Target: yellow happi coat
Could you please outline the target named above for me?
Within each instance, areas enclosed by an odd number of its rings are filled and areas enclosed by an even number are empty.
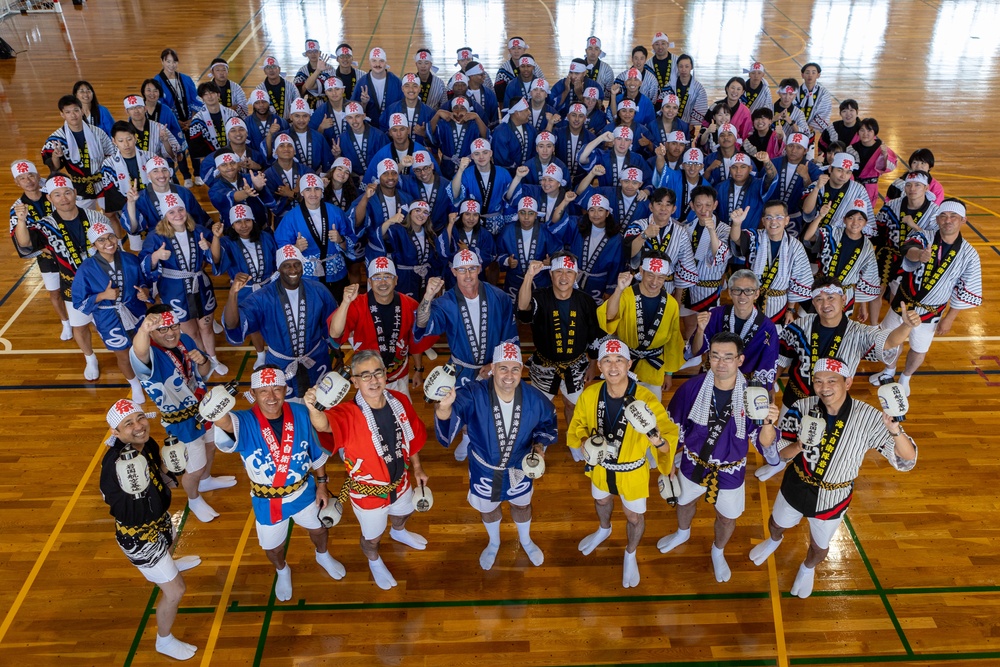
[[[647,360],[640,360],[634,368],[634,372],[641,382],[657,386],[662,385],[665,373],[677,371],[684,362],[684,345],[679,326],[679,307],[673,296],[668,294],[664,312],[650,348],[664,347],[660,356],[663,361],[663,366],[656,370]],[[616,335],[631,349],[635,349],[639,341],[636,318],[639,295],[637,294],[638,286],[630,286],[621,294],[618,316],[612,320],[607,319],[607,300],[597,310],[600,327],[609,333]]]

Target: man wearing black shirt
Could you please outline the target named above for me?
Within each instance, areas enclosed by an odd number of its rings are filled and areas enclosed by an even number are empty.
[[[168,483],[177,485],[170,475],[161,469],[162,461],[157,443],[149,437],[149,422],[144,412],[129,399],[118,400],[107,412],[107,421],[113,437],[109,442],[109,450],[102,460],[100,483],[102,496],[115,520],[115,537],[122,550],[131,563],[136,566],[146,579],[159,587],[162,593],[156,609],[157,634],[156,651],[178,660],[187,660],[194,656],[197,648],[173,637],[171,629],[181,599],[185,592],[185,584],[180,572],[197,566],[202,561],[195,555],[174,560],[172,554],[174,545],[174,531],[169,512],[171,493]],[[145,459],[145,471],[138,481],[144,488],[137,496],[124,489],[117,473],[117,462],[124,457]]]

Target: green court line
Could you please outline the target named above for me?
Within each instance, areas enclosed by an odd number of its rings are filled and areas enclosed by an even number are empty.
[[[217,58],[222,58],[224,54],[235,41],[252,22],[262,11],[267,0],[265,0],[261,3],[261,7],[256,12],[252,14],[250,18],[220,51]],[[206,75],[210,68],[209,64],[201,73],[198,78],[199,82]]]
[[[754,667],[765,667],[777,665],[776,659],[762,658],[760,659],[742,659],[720,660],[694,661],[690,660],[662,662],[627,663],[628,667]],[[567,665],[562,667],[616,667],[624,663],[593,663],[584,665]]]
[[[721,600],[738,600],[767,599],[768,592],[744,592],[739,593],[663,595],[624,597],[617,596],[574,598],[505,599],[499,600],[455,600],[398,602],[314,603],[306,603],[303,599],[292,605],[276,605],[273,610],[283,612],[310,611],[347,611],[393,609],[420,609],[486,607],[566,605],[617,603],[651,603]],[[255,613],[266,612],[270,607],[263,605],[242,606],[234,600],[227,611],[233,613]]]
[[[841,597],[870,596],[883,594],[896,596],[917,595],[954,594],[1000,593],[1000,586],[969,586],[965,587],[929,587],[886,589],[877,590],[871,589],[814,591],[811,596],[822,597]],[[782,597],[789,598],[794,596],[787,592],[782,594]]]
[[[124,667],[130,667],[138,650],[145,628],[148,623],[150,617],[154,612],[154,604],[160,590],[159,586],[154,586],[135,635],[128,654],[124,663]],[[185,525],[190,512],[186,505],[175,537],[175,543],[181,534]]]
[[[404,54],[404,57],[400,72],[404,74],[407,70],[408,56],[412,44],[415,27],[422,3],[422,0],[418,0],[409,38],[407,44],[406,50]]]
[[[150,617],[155,611],[155,602],[160,589],[155,585],[148,601],[128,654],[124,663],[124,667],[129,667],[134,659],[143,634]],[[189,614],[214,613],[216,607],[188,607],[190,608],[179,609],[177,613]],[[186,505],[175,537],[175,543],[182,532],[190,513]],[[235,377],[237,381],[241,378],[250,355],[249,351],[246,351]]]
[[[359,57],[359,63],[367,62],[367,58],[373,38],[381,19],[388,1],[389,0],[383,0],[381,9],[374,25],[372,26],[368,41],[363,51],[363,57],[366,59],[362,61]]]
[[[975,652],[971,653],[934,653],[910,655],[875,655],[853,656],[791,658],[790,665],[833,665],[906,662],[920,663],[925,662],[941,662],[963,660],[987,660],[1000,659],[1000,652]]]
[[[275,573],[272,582],[268,599],[267,609],[263,619],[253,663],[253,667],[259,667],[262,659],[267,638],[271,619],[275,608],[276,598],[275,587],[276,589],[277,574]],[[286,558],[289,545],[294,519],[289,522],[288,531],[286,535],[284,555]]]
[[[864,550],[849,518],[845,513],[843,516],[844,524],[847,528],[877,591],[887,613],[894,627],[906,653],[910,656],[914,655],[911,647],[889,601]]]

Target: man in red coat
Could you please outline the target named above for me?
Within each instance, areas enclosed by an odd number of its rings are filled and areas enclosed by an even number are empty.
[[[437,340],[437,336],[426,337],[418,343],[413,342],[413,325],[418,304],[412,297],[396,292],[397,276],[393,261],[386,257],[377,257],[368,264],[369,291],[359,295],[359,285],[353,284],[346,287],[339,307],[330,317],[328,323],[331,337],[341,343],[350,339],[355,351],[374,350],[379,352],[386,370],[386,385],[410,398],[408,385],[409,359],[412,355],[414,370],[412,381],[415,387],[422,386],[424,369],[422,363],[423,355]]]

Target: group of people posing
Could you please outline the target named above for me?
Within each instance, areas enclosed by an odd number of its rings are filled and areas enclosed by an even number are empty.
[[[398,77],[387,70],[385,50],[373,48],[363,74],[344,43],[329,62],[314,39],[306,42],[304,67],[287,79],[272,56],[263,61],[264,81],[246,95],[217,58],[200,86],[179,71],[176,51],[162,51],[162,71],[124,99],[123,120],[115,122],[85,81],[58,102],[64,122],[42,148],[48,179],[28,160],[14,161],[11,174],[24,193],[11,208],[11,234],[20,255],[37,260],[64,332],[86,354],[85,379],[101,374],[91,342],[92,323],[133,389],[107,412],[113,437],[100,477],[122,550],[147,578],[163,588],[156,650],[184,660],[196,651],[169,632],[184,585],[180,573],[198,559],[172,557],[171,487],[184,488],[192,514],[206,523],[218,515],[201,493],[235,485],[235,478],[210,475],[215,451],[240,454],[247,470],[260,545],[277,570],[277,598],[291,599],[291,572],[283,551],[289,518],[309,532],[319,565],[336,580],[346,571],[326,550],[333,508],[351,502],[374,583],[387,590],[397,583],[378,553],[382,534],[417,550],[427,539],[405,528],[410,514],[431,504],[420,456],[428,431],[413,409],[409,390],[423,385],[432,346],[444,337],[455,387],[435,394],[433,434],[470,467],[469,503],[481,516],[489,540],[478,561],[488,571],[499,557],[501,505],[507,501],[524,552],[537,567],[545,558],[530,536],[533,484],[547,447],[560,441],[554,401],[561,400],[567,426],[564,441],[589,477],[599,526],[578,544],[586,556],[610,537],[616,495],[627,523],[622,586],[640,584],[637,558],[653,467],[663,496],[677,503],[678,530],[657,542],[664,554],[685,543],[701,497],[716,511],[711,566],[720,583],[732,576],[724,551],[743,508],[751,444],[765,459],[755,473],[762,481],[784,471],[766,540],[749,553],[759,566],[804,515],[810,522],[810,548],[790,590],[801,598],[812,594],[814,575],[849,505],[862,460],[874,448],[901,472],[914,466],[917,447],[893,418],[848,394],[861,360],[880,363],[871,384],[893,383],[903,342],[910,344],[899,383],[905,396],[935,334],[948,333],[959,311],[981,304],[980,257],[962,235],[967,213],[931,176],[933,153],[919,148],[905,163],[878,138],[878,123],[846,99],[831,123],[831,99],[813,62],[772,91],[759,62],[725,85],[725,96],[710,108],[689,56],[669,53],[667,35],[655,33],[651,50],[635,47],[631,65],[616,77],[593,36],[562,78],[550,86],[521,37],[509,38],[510,57],[491,79],[470,48],[458,49],[458,71],[446,82],[435,75],[429,50],[417,51],[414,72]],[[229,372],[215,352],[220,333],[234,346],[249,340],[258,353],[251,379],[252,409],[233,411],[235,388],[206,383]],[[171,447],[183,450],[183,465],[167,465],[141,406],[148,396],[156,404]],[[353,399],[329,406],[322,404],[343,357],[348,347]],[[772,396],[765,419],[752,418],[746,399],[750,387],[762,387]],[[332,453],[343,459],[348,478],[332,493],[325,465]],[[221,316],[209,272],[231,279]],[[877,181],[901,164],[906,170],[882,201]],[[123,472],[138,455],[145,462],[141,492]],[[216,215],[210,216],[190,188],[205,186]],[[686,367],[695,372],[674,390],[673,373]],[[520,333],[530,331],[533,351],[523,359]],[[803,424],[826,427],[816,439],[802,437]]]

